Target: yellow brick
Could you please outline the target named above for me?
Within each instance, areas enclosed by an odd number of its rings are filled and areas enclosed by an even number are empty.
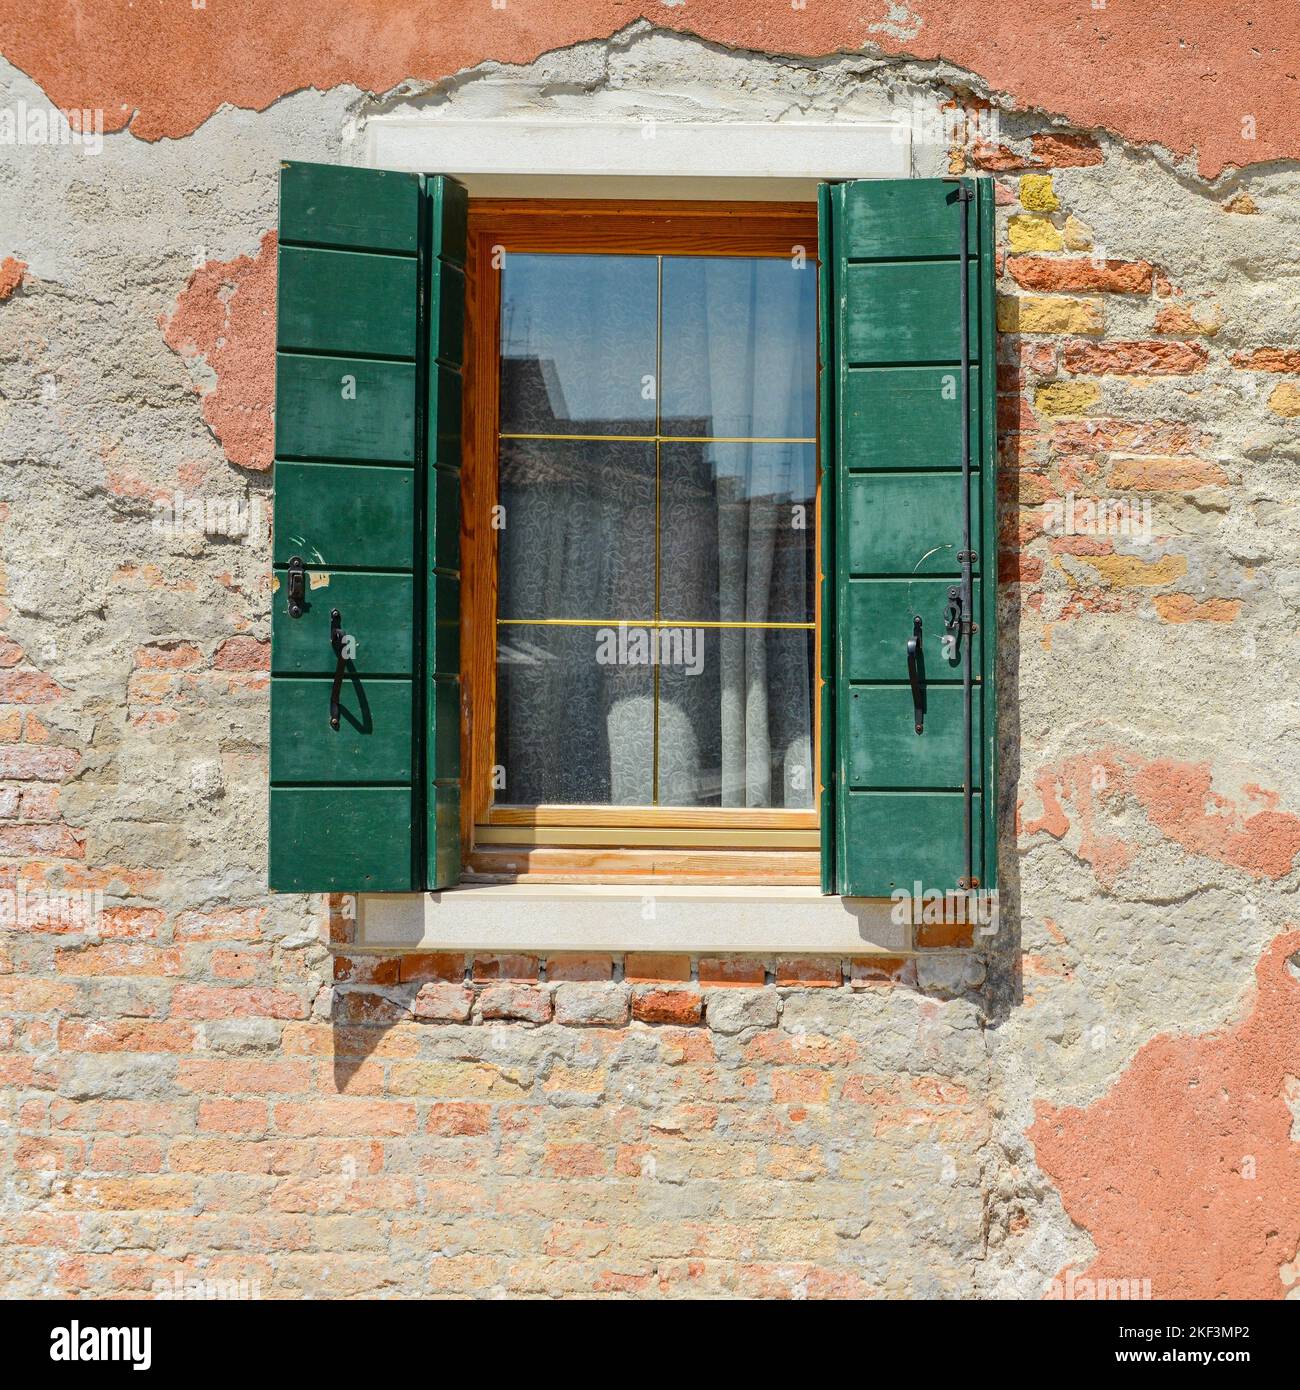
[[[1061,233],[1046,217],[1023,214],[1015,214],[1008,219],[1008,231],[1010,247],[1014,251],[1060,251],[1063,246]]]
[[[1080,415],[1100,399],[1100,387],[1094,382],[1060,382],[1038,386],[1035,390],[1034,404],[1037,410],[1044,414],[1053,416]]]
[[[1300,386],[1291,382],[1283,382],[1278,384],[1268,398],[1268,407],[1281,416],[1289,418],[1300,416]]]
[[[1098,335],[1104,330],[1104,315],[1100,304],[1097,300],[1068,298],[1060,296],[1025,295],[1000,297],[997,304],[997,324],[1000,331],[1030,333],[1065,333],[1085,335]]]
[[[1186,573],[1187,565],[1186,557],[1179,555],[1164,556],[1154,562],[1148,562],[1134,556],[1113,554],[1097,556],[1085,556],[1079,557],[1097,569],[1101,577],[1110,584],[1122,586],[1143,585],[1163,585],[1181,577]]]
[[[1063,231],[1063,239],[1066,249],[1073,250],[1083,250],[1091,248],[1093,244],[1093,234],[1091,229],[1072,215],[1068,215]]]
[[[1060,209],[1060,203],[1054,191],[1052,175],[1048,174],[1026,174],[1021,177],[1019,185],[1019,195],[1022,206],[1033,211],[1042,212],[1052,212]]]
[[[561,1091],[594,1094],[600,1094],[605,1088],[607,1076],[604,1068],[572,1068],[562,1063],[557,1062],[553,1066],[542,1088],[547,1092]]]

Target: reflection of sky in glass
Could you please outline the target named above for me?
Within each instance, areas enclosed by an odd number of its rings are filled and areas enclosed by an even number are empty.
[[[642,433],[653,433],[656,402],[643,396],[643,378],[655,376],[656,364],[658,269],[655,257],[640,256],[506,254],[502,271],[501,358],[538,362],[552,419],[527,418],[513,395],[510,372],[503,366],[501,425],[503,432],[538,432],[587,425],[638,422]]]

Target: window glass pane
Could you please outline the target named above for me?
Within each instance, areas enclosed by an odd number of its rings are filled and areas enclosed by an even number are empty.
[[[814,803],[812,706],[814,633],[810,630],[696,628],[683,630],[680,646],[687,659],[660,665],[658,729],[659,805],[805,809]]]
[[[617,661],[617,641],[601,628],[514,624],[498,626],[496,757],[505,784],[494,792],[499,803],[529,804],[546,803],[645,805],[653,800],[653,675],[650,666]]]
[[[816,269],[811,259],[797,269],[792,258],[663,258],[662,433],[675,436],[745,438],[814,438],[816,431]]]
[[[649,620],[654,613],[655,445],[640,442],[501,440],[498,526],[499,584],[498,614],[501,619],[573,618]]]
[[[501,427],[503,433],[578,434],[653,434],[656,411],[653,386],[656,367],[658,269],[655,257],[505,254],[501,279]]]
[[[815,445],[665,443],[661,446],[660,615],[667,621],[811,622],[814,594],[815,496]]]
[[[503,267],[496,757],[504,783],[493,790],[496,802],[806,809],[813,804],[815,506],[815,272],[796,271],[783,259],[513,255]],[[662,402],[653,391],[656,358],[662,363]],[[651,435],[649,441],[565,437]]]

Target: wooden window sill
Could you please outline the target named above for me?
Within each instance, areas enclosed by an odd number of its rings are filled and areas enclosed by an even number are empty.
[[[480,845],[466,858],[465,873],[470,880],[497,882],[609,883],[618,884],[647,883],[659,886],[673,882],[741,886],[796,886],[818,888],[820,884],[820,849],[727,848],[653,845],[637,848],[623,846],[521,845]]]

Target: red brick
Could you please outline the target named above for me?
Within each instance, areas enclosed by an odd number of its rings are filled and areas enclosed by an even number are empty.
[[[336,954],[333,959],[332,975],[335,982],[392,986],[399,983],[400,957],[361,956],[357,957]]]
[[[691,977],[691,957],[686,954],[672,954],[648,952],[634,953],[625,956],[624,979],[632,983],[670,981],[689,981]]]
[[[266,1174],[270,1172],[273,1150],[269,1145],[236,1139],[203,1137],[195,1139],[185,1138],[174,1141],[168,1149],[168,1162],[170,1170],[196,1174]]]
[[[1223,486],[1229,482],[1227,474],[1216,464],[1200,459],[1182,457],[1166,458],[1152,456],[1122,457],[1112,460],[1108,481],[1111,487],[1118,491],[1194,491],[1209,486]]]
[[[61,747],[45,748],[21,746],[0,749],[0,780],[14,780],[61,781],[75,768],[80,760],[80,755],[76,750]]]
[[[414,1001],[413,1012],[416,1020],[463,1023],[469,1019],[474,1000],[474,991],[463,984],[430,981],[422,986]]]
[[[102,937],[142,940],[155,939],[166,915],[161,909],[132,907],[112,907],[103,909],[99,915],[98,928]]]
[[[1168,421],[1130,421],[1103,417],[1086,420],[1062,422],[1053,427],[1050,437],[1053,453],[1083,451],[1170,455],[1194,453],[1201,443],[1201,436],[1193,432],[1194,426]]]
[[[120,1051],[157,1053],[190,1051],[194,1045],[195,1029],[190,1025],[176,1022],[126,1018],[102,1020],[64,1019],[58,1026],[58,1045],[64,1052],[109,1052]]]
[[[550,957],[547,962],[547,979],[553,982],[600,982],[612,980],[614,964],[613,956],[597,954],[564,954]]]
[[[183,1089],[218,1095],[276,1092],[298,1092],[306,1090],[312,1083],[313,1069],[311,1064],[303,1061],[264,1061],[237,1059],[223,1060],[188,1059],[180,1062],[177,1075],[177,1085]]]
[[[1156,316],[1153,329],[1156,334],[1184,338],[1190,335],[1214,336],[1219,326],[1217,314],[1202,321],[1197,319],[1185,304],[1170,304],[1160,309]]]
[[[1154,602],[1157,611],[1164,620],[1173,623],[1185,623],[1191,621],[1230,622],[1236,619],[1243,605],[1240,599],[1210,598],[1201,601],[1188,594],[1175,593],[1155,595]]]
[[[107,1101],[73,1105],[60,1101],[57,1113],[52,1111],[51,1122],[55,1127],[80,1131],[101,1131],[127,1134],[142,1133],[175,1133],[192,1125],[192,1116],[188,1108],[149,1102],[125,1101]]]
[[[831,1072],[814,1068],[794,1069],[775,1068],[771,1073],[770,1080],[773,1103],[779,1104],[826,1104],[830,1099],[835,1077]]]
[[[158,670],[195,668],[202,663],[202,654],[197,646],[189,643],[167,642],[157,642],[138,647],[134,656],[134,664],[137,668]]]
[[[1025,398],[1018,395],[999,394],[996,403],[996,422],[999,435],[1017,431],[1029,432],[1037,429],[1038,422]]]
[[[144,1173],[157,1172],[162,1168],[163,1152],[161,1144],[155,1138],[137,1137],[105,1136],[96,1139],[93,1144],[88,1165],[92,1170],[108,1173]]]
[[[1053,258],[1019,255],[1007,259],[1007,269],[1017,284],[1026,289],[1048,291],[1095,291],[1131,294],[1149,294],[1152,288],[1153,268],[1149,263],[1115,260],[1098,263],[1086,257],[1070,258]]]
[[[13,1151],[12,1165],[21,1170],[34,1170],[67,1173],[83,1168],[84,1143],[80,1140],[49,1137],[23,1136],[18,1139]]]
[[[1114,341],[1099,343],[1076,340],[1065,344],[1062,355],[1062,363],[1065,370],[1073,374],[1168,375],[1184,375],[1201,371],[1208,361],[1208,351],[1198,343],[1171,341]]]
[[[33,783],[22,788],[20,817],[23,821],[51,823],[58,819],[59,813],[58,807],[60,788],[56,785]]]
[[[765,966],[761,960],[743,957],[703,958],[699,961],[697,978],[701,985],[726,986],[747,986],[764,985],[766,978]]]
[[[0,827],[0,855],[14,857],[48,855],[69,858],[84,858],[84,839],[79,839],[67,826],[60,824],[24,824]]]
[[[260,924],[265,915],[266,908],[245,908],[241,909],[220,909],[209,911],[185,911],[176,920],[175,937],[176,941],[249,940],[258,937]]]
[[[405,1021],[411,1017],[410,1001],[394,999],[375,991],[364,989],[343,988],[335,991],[333,1002],[333,1018],[335,1022],[386,1025]]]
[[[239,635],[226,639],[217,650],[213,659],[214,669],[266,671],[270,669],[270,643],[247,635]]]
[[[855,959],[850,962],[850,980],[855,987],[898,983],[906,978],[912,968],[909,958],[882,955]]]
[[[1103,154],[1097,142],[1090,137],[1081,135],[1058,135],[1046,132],[1036,132],[1031,137],[1031,148],[1035,163],[1053,167],[1081,167],[1097,165],[1103,163]]]
[[[775,970],[775,984],[783,986],[824,987],[839,987],[842,983],[842,967],[839,958],[818,957],[812,958],[778,960]]]
[[[44,673],[33,670],[9,670],[0,672],[0,703],[22,705],[52,703],[64,693],[61,687]]]
[[[976,169],[992,172],[1013,172],[1036,167],[1037,163],[1032,157],[1018,154],[1005,145],[991,145],[986,142],[977,140],[974,145],[970,158],[971,165]]]
[[[265,1130],[267,1122],[267,1108],[265,1102],[258,1100],[215,1100],[202,1102],[199,1106],[197,1124],[199,1130],[246,1133]]]
[[[632,1016],[634,1020],[649,1024],[663,1024],[683,1026],[692,1026],[699,1023],[702,1015],[702,996],[695,990],[642,987],[634,990],[632,997]]]
[[[1292,374],[1300,373],[1300,347],[1262,347],[1247,351],[1234,352],[1231,359],[1234,366],[1247,370]]]
[[[398,977],[402,983],[422,983],[428,981],[461,982],[464,976],[466,960],[465,955],[450,953],[420,953],[403,955],[398,960],[399,973]]]
[[[548,1144],[544,1153],[542,1163],[543,1171],[551,1176],[565,1178],[601,1177],[606,1173],[606,1160],[600,1149],[592,1143]]]
[[[426,1122],[426,1131],[431,1134],[447,1137],[482,1135],[489,1131],[491,1120],[491,1107],[485,1104],[465,1102],[444,1102],[431,1105]]]
[[[298,996],[286,991],[255,987],[237,987],[223,988],[200,985],[180,985],[173,995],[173,1016],[180,1018],[191,1018],[208,1020],[238,1017],[267,1017],[277,1019],[293,1019],[307,1017],[307,1004]]]
[[[480,998],[480,1012],[484,1019],[518,1020],[539,1023],[548,1022],[552,1015],[551,993],[545,989],[513,984],[497,984],[485,989]]]
[[[10,298],[21,285],[28,264],[12,256],[7,256],[0,263],[0,301]]]
[[[417,1108],[408,1102],[383,1101],[348,1097],[318,1097],[305,1103],[279,1103],[274,1108],[274,1123],[283,1133],[299,1135],[360,1136],[392,1137],[415,1133]]]
[[[476,956],[473,962],[472,977],[475,981],[536,981],[539,977],[539,958],[528,955],[496,955],[492,956]]]
[[[180,974],[182,963],[181,951],[176,948],[163,948],[131,942],[112,942],[99,945],[55,950],[55,968],[59,973],[77,975],[136,976],[175,976]]]

